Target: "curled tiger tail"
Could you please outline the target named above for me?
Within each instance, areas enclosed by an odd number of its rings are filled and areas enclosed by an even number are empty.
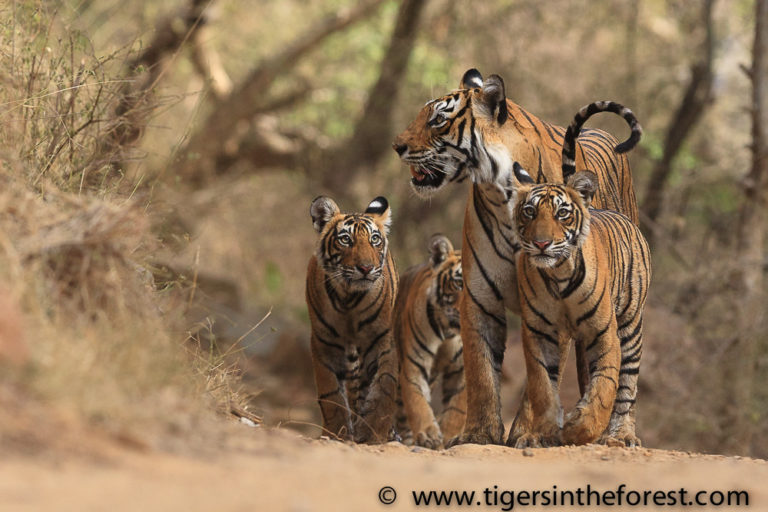
[[[623,117],[631,129],[631,135],[624,141],[613,148],[617,154],[625,153],[634,148],[642,136],[642,128],[634,114],[630,109],[618,103],[611,101],[599,101],[586,105],[580,109],[567,129],[564,138],[562,153],[562,167],[563,179],[566,183],[569,177],[575,173],[575,163],[576,139],[579,135],[583,124],[593,115],[603,112],[611,112]]]

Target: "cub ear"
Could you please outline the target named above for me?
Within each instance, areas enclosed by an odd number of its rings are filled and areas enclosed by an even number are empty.
[[[431,238],[429,243],[430,257],[430,261],[433,268],[437,267],[440,264],[454,251],[453,247],[449,239],[445,236],[441,234],[434,234]]]
[[[321,232],[325,226],[333,217],[339,213],[340,211],[336,203],[331,199],[325,196],[319,196],[313,200],[310,206],[310,213],[313,223],[313,227],[319,232]]]
[[[516,161],[513,164],[513,171],[519,183],[524,184],[535,184],[535,181],[525,169]]]
[[[505,88],[503,80],[499,75],[494,74],[489,76],[484,82],[481,96],[481,100],[490,113],[491,117],[496,119],[500,126],[507,120],[508,115]]]
[[[572,175],[566,184],[578,192],[582,199],[585,207],[589,207],[596,191],[597,191],[598,179],[596,174],[590,171],[581,171]]]
[[[388,236],[391,223],[391,210],[388,202],[386,198],[382,196],[379,196],[371,201],[364,213],[374,218],[374,219]]]
[[[483,88],[483,78],[480,72],[476,68],[472,68],[465,72],[461,80],[458,89],[464,89]]]

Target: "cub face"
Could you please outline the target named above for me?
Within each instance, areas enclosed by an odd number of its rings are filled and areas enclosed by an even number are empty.
[[[383,268],[387,261],[388,242],[387,237],[391,220],[391,212],[387,199],[381,196],[374,199],[363,213],[342,214],[333,200],[322,195],[313,201],[310,207],[310,214],[315,228],[320,234],[316,256],[320,267],[325,271],[328,282],[335,287],[345,287],[349,289],[364,290],[370,288],[381,279]]]
[[[412,177],[411,184],[415,192],[421,197],[429,197],[450,181],[461,182],[469,176],[468,166],[473,162],[474,130],[501,126],[507,118],[506,98],[503,80],[498,75],[491,75],[485,81],[477,69],[470,69],[463,76],[456,91],[426,103],[406,129],[394,139],[393,148],[405,164],[409,165]]]
[[[596,189],[597,176],[589,171],[576,172],[569,180],[567,185],[551,184],[535,184],[530,175],[515,162],[514,171],[520,185],[514,193],[513,216],[514,229],[518,240],[533,265],[542,268],[549,268],[570,257],[573,250],[581,245],[589,230],[589,213],[588,208]]]
[[[430,262],[433,273],[433,279],[428,292],[428,302],[437,314],[439,323],[444,334],[457,334],[460,327],[459,314],[459,302],[463,285],[463,278],[461,264],[461,252],[454,250],[448,238],[442,235],[434,235],[430,242]]]

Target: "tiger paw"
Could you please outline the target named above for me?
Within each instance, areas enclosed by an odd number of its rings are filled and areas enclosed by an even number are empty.
[[[433,425],[422,431],[416,433],[414,437],[415,445],[430,449],[439,449],[443,444],[443,437],[440,431],[441,430]]]
[[[562,442],[558,433],[545,434],[537,433],[525,433],[519,437],[515,443],[515,448],[521,449],[528,448],[543,448],[561,446]]]
[[[602,437],[598,442],[610,447],[626,447],[633,448],[642,446],[641,440],[633,433],[628,433],[626,434],[610,435]]]
[[[567,415],[562,430],[562,439],[565,444],[582,445],[588,444],[595,441],[600,436],[600,432],[604,430],[606,425],[600,423],[588,415],[581,409],[578,408]]]
[[[446,447],[450,447],[462,444],[478,444],[482,445],[491,444],[502,444],[503,436],[503,429],[497,434],[489,429],[466,429],[463,433],[449,441]]]

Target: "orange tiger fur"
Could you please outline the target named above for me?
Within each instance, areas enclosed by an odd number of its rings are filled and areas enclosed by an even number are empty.
[[[502,443],[504,431],[499,392],[499,381],[506,340],[506,309],[520,313],[515,261],[520,246],[513,240],[511,212],[509,204],[516,182],[512,170],[514,160],[531,170],[537,182],[562,182],[561,159],[565,130],[540,120],[506,98],[503,80],[495,74],[485,79],[474,69],[465,73],[458,90],[427,103],[406,130],[395,138],[393,148],[411,169],[413,189],[421,196],[429,197],[448,182],[471,181],[463,226],[463,259],[464,289],[461,310],[461,335],[464,347],[464,360],[467,391],[467,417],[464,432],[455,442]],[[573,143],[575,169],[591,169],[597,174],[599,186],[594,201],[595,206],[622,212],[636,225],[639,216],[627,157],[615,151],[616,139],[601,130],[584,130],[578,140]],[[525,398],[508,439],[509,444],[531,428],[531,411]],[[638,125],[633,127],[633,137],[620,149],[629,150],[639,137]],[[582,375],[585,371],[584,355],[577,352],[578,367]]]
[[[406,442],[412,441],[417,445],[435,449],[442,446],[444,437],[450,438],[459,434],[463,428],[466,411],[466,403],[461,340],[459,336],[459,317],[458,304],[462,287],[461,254],[455,251],[449,239],[441,235],[434,235],[430,241],[430,257],[428,262],[407,269],[401,276],[393,320],[393,327],[399,356],[402,409],[397,429]],[[438,422],[430,404],[431,390],[439,381],[441,385],[442,411]]]
[[[516,439],[516,447],[583,444],[595,441],[603,434],[605,442],[634,446],[640,444],[635,432],[635,404],[640,360],[642,352],[642,316],[651,276],[650,251],[638,227],[622,214],[607,210],[590,210],[589,205],[597,186],[597,176],[587,170],[573,174],[566,185],[536,184],[524,170],[516,164],[515,172],[521,184],[514,192],[513,221],[515,235],[522,247],[516,262],[522,310],[523,345],[526,363],[528,396],[533,417],[531,429]],[[559,398],[560,368],[564,363],[562,342],[571,335],[585,354],[589,371],[589,381],[578,404],[563,420]]]
[[[315,229],[320,233],[316,253],[310,258],[306,286],[306,297],[312,329],[311,350],[316,384],[324,431],[338,438],[370,443],[386,442],[393,437],[397,390],[397,359],[391,327],[391,317],[397,290],[397,275],[387,240],[391,211],[385,198],[379,197],[372,201],[364,213],[343,214],[330,198],[320,196],[311,203],[310,212]]]

